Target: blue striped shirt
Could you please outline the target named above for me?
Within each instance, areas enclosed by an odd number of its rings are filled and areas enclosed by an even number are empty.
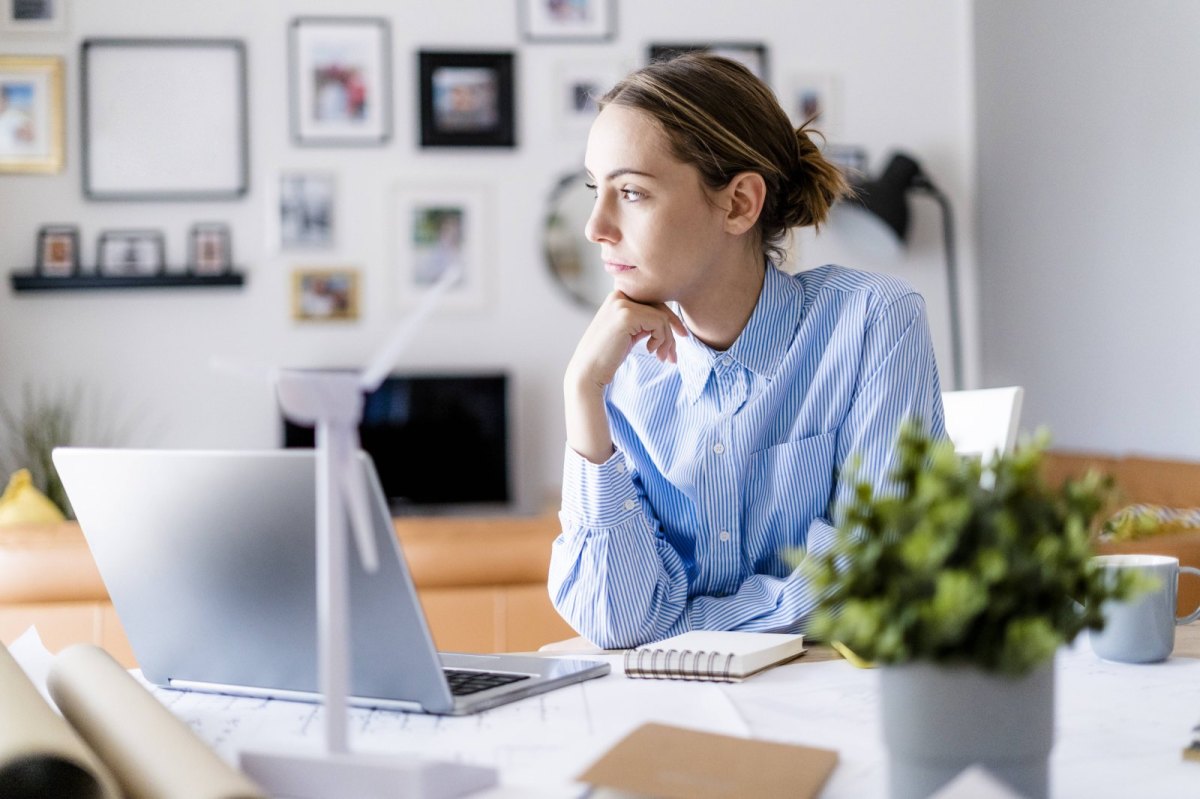
[[[727,352],[714,351],[690,336],[678,339],[678,364],[661,363],[640,344],[628,356],[608,388],[605,402],[616,453],[603,464],[593,464],[568,448],[564,466],[561,534],[554,543],[549,579],[550,597],[561,615],[584,637],[604,647],[630,647],[694,629],[803,632],[818,598],[787,556],[788,549],[822,554],[835,542],[832,510],[851,493],[850,480],[839,481],[838,473],[856,458],[857,472],[884,489],[900,421],[908,416],[922,417],[935,435],[944,435],[939,381],[922,298],[898,278],[827,266],[790,276],[769,266],[759,300],[745,328]]]

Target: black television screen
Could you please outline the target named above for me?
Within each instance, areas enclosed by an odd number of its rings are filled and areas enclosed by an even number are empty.
[[[395,511],[405,507],[469,504],[507,504],[510,500],[508,450],[507,377],[500,373],[460,375],[393,375],[365,398],[362,422],[359,429],[362,447],[375,462],[384,493]],[[314,428],[297,425],[284,419],[284,447],[314,447]]]

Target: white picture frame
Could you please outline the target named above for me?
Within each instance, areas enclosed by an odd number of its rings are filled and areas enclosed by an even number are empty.
[[[236,39],[88,39],[82,43],[82,171],[84,196],[93,200],[230,200],[243,198],[249,188],[248,121],[245,44]]]
[[[552,89],[557,117],[562,131],[566,133],[576,133],[588,131],[597,114],[595,102],[617,83],[624,73],[617,63],[596,61],[592,62],[562,62],[550,77],[553,83]]]
[[[444,293],[440,305],[447,308],[478,309],[484,305],[486,280],[485,259],[490,233],[490,223],[486,189],[476,186],[446,187],[420,187],[405,184],[395,187],[392,248],[397,300],[400,308],[411,308],[421,300],[450,267],[460,269],[460,279]]]
[[[278,246],[281,251],[304,250],[331,250],[336,248],[339,219],[337,207],[338,183],[337,174],[327,171],[297,169],[281,171],[277,183],[277,201],[274,206],[274,222],[278,231]]]
[[[56,35],[67,32],[69,0],[0,0],[0,33],[13,34]]]
[[[385,18],[351,17],[299,17],[292,20],[289,35],[291,132],[294,143],[304,146],[381,146],[392,137],[390,26]]]
[[[838,142],[843,138],[840,81],[839,76],[831,73],[812,72],[792,74],[787,81],[784,96],[779,99],[795,126],[799,127],[816,114],[812,127],[823,135],[827,142]]]
[[[518,0],[519,14],[524,38],[531,42],[601,42],[610,40],[615,36],[616,18],[616,0]]]

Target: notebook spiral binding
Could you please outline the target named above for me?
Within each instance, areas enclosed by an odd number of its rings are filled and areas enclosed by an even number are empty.
[[[716,651],[638,648],[625,651],[624,657],[624,670],[628,677],[646,679],[669,679],[701,681],[734,682],[738,680],[729,673],[735,654]],[[661,667],[658,662],[661,657],[664,661]]]

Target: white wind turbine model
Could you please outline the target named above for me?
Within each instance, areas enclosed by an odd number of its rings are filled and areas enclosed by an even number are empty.
[[[241,752],[241,767],[273,795],[305,799],[332,799],[350,796],[395,799],[439,799],[459,796],[497,784],[495,769],[425,760],[408,755],[387,755],[350,752],[347,740],[347,701],[350,670],[347,542],[346,523],[348,513],[361,565],[369,574],[378,570],[378,555],[373,534],[367,488],[362,471],[357,462],[358,430],[365,393],[377,389],[449,286],[458,279],[458,272],[447,270],[411,315],[401,322],[361,374],[327,371],[277,370],[273,375],[282,412],[293,422],[316,427],[317,594],[319,669],[319,687],[324,697],[324,752]]]

